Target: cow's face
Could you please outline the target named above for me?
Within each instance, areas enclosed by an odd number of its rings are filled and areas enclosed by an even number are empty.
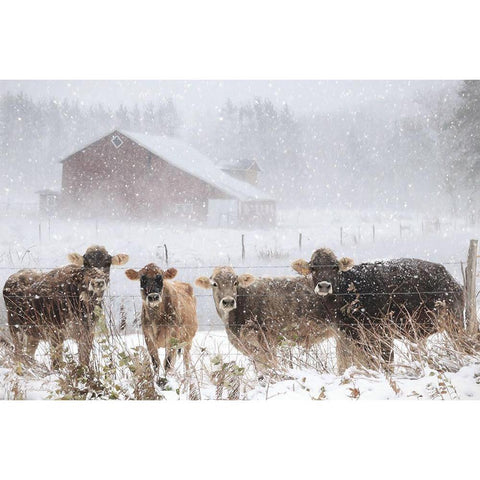
[[[206,277],[200,277],[196,279],[195,283],[199,288],[212,289],[214,299],[217,310],[221,315],[226,314],[235,309],[237,305],[238,287],[246,287],[250,285],[255,281],[255,277],[249,274],[237,275],[231,267],[217,267],[210,278]]]
[[[72,253],[68,255],[68,260],[73,264],[79,266],[83,266],[86,268],[94,267],[100,269],[109,275],[111,265],[123,265],[128,262],[129,256],[125,254],[119,254],[111,256],[103,246],[90,246],[83,256],[77,253]]]
[[[164,271],[156,265],[152,263],[137,271],[130,269],[125,272],[127,277],[132,280],[139,280],[142,299],[143,303],[150,308],[156,307],[163,301],[164,285],[164,280],[174,279],[178,271],[174,268],[169,268],[168,270]]]
[[[326,296],[337,292],[338,286],[342,273],[352,268],[354,263],[352,259],[346,257],[338,259],[330,249],[322,248],[315,251],[312,255],[310,262],[303,260],[298,260],[292,263],[292,268],[299,273],[306,276],[311,274],[313,281],[315,293],[321,296]]]
[[[81,299],[84,300],[92,300],[92,299],[98,303],[102,300],[107,286],[108,280],[108,276],[103,270],[96,268],[89,268],[85,270],[85,274],[83,275],[83,279]]]

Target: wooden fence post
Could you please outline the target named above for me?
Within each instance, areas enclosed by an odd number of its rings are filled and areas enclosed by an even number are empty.
[[[299,240],[298,242],[300,252],[302,249],[302,233],[299,233]]]
[[[372,228],[372,235],[373,243],[375,243],[375,226],[373,223]]]
[[[168,259],[168,251],[167,246],[168,245],[164,244],[165,258],[166,266],[168,267],[169,260]]]
[[[469,248],[466,271],[465,274],[465,284],[466,306],[466,325],[467,333],[473,335],[478,332],[478,325],[476,307],[476,270],[477,264],[478,240],[471,239]]]
[[[245,259],[245,249],[244,238],[244,234],[242,234],[241,237],[242,253],[242,261],[246,260]]]
[[[42,238],[41,223],[39,223],[38,228],[39,242],[41,245],[42,241]]]
[[[340,227],[340,244],[343,245],[343,227]]]

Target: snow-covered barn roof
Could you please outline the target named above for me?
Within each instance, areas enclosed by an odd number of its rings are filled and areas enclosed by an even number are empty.
[[[179,140],[169,137],[137,133],[117,129],[97,139],[99,140],[119,133],[148,150],[168,163],[185,172],[202,180],[232,197],[242,201],[251,201],[258,200],[273,201],[274,199],[247,182],[242,181],[234,178],[223,171],[220,166],[215,165],[209,158],[199,152],[191,146]],[[92,141],[77,151],[78,152],[84,150],[96,141]],[[61,161],[62,163],[67,161],[75,154],[71,154]]]
[[[269,196],[250,184],[234,178],[224,172],[207,157],[199,152],[189,145],[171,137],[159,136],[130,132],[122,130],[118,130],[118,132],[137,143],[172,165],[202,180],[229,195],[242,201],[261,200],[274,200]]]

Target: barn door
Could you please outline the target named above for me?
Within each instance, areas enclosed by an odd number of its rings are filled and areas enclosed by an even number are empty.
[[[207,225],[210,227],[224,227],[235,226],[238,222],[238,201],[234,199],[209,199],[208,204]]]

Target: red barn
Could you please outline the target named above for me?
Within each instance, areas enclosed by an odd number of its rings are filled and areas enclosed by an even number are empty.
[[[62,185],[61,210],[64,215],[78,217],[109,217],[127,219],[143,218],[152,219],[189,219],[207,223],[212,226],[243,225],[262,225],[275,223],[275,204],[274,200],[254,186],[231,176],[194,148],[174,138],[116,130],[71,155],[62,161]]]

